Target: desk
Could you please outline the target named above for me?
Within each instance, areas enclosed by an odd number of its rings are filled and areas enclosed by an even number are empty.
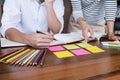
[[[82,56],[77,56],[68,58],[60,59],[59,59],[54,55],[50,52],[46,55],[45,63],[43,67],[40,67],[39,65],[36,67],[22,67],[10,65],[0,64],[0,80],[82,80],[80,79],[85,80],[120,80],[120,49],[113,49],[102,47],[100,48],[102,48],[107,51],[103,53],[98,53],[93,55],[93,54]],[[92,42],[89,44],[96,45],[97,42]],[[2,51],[5,51],[7,49],[2,49]]]

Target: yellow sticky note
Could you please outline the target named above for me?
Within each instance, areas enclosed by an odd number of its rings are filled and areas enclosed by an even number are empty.
[[[70,52],[68,51],[60,51],[58,52],[52,52],[59,58],[63,58],[75,56]]]
[[[86,48],[91,47],[93,46],[87,43],[76,43],[77,45],[83,48]]]
[[[80,47],[74,44],[70,44],[68,45],[64,45],[65,48],[69,50],[76,49],[80,48]]]
[[[92,46],[92,47],[85,48],[88,50],[92,52],[93,53],[105,52],[104,51],[104,50],[96,46]]]

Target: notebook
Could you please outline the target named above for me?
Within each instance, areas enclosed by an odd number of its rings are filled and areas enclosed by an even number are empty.
[[[55,34],[54,37],[55,40],[52,41],[50,45],[52,46],[53,45],[65,44],[75,42],[82,40],[83,40],[82,31],[80,30],[76,32],[67,33]],[[27,44],[24,44],[12,41],[8,40],[4,38],[1,38],[1,47],[11,47],[20,46],[24,46]],[[95,35],[98,35],[96,32]],[[88,33],[88,35],[89,35],[89,34]]]
[[[21,46],[25,46],[27,44],[24,44],[12,41],[8,40],[4,38],[1,38],[1,46],[2,48],[6,47],[10,47]]]

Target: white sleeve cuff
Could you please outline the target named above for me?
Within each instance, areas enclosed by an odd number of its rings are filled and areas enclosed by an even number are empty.
[[[8,29],[11,28],[16,28],[17,29],[16,25],[15,24],[11,24],[9,25],[1,26],[0,31],[3,37],[7,36],[5,35],[7,34],[5,34]]]

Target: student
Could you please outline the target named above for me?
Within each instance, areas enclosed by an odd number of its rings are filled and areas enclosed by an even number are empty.
[[[64,9],[63,0],[6,0],[4,4],[4,11],[2,19],[1,34],[8,39],[14,41],[30,45],[31,46],[36,48],[47,47],[49,46],[51,41],[53,40],[53,36],[47,32],[50,30],[50,32],[54,34],[59,33],[63,30],[63,26],[64,20],[63,21]],[[37,33],[36,32],[37,30],[41,31],[41,32],[45,34]]]
[[[94,37],[94,35],[93,31],[103,31],[101,32],[105,31],[105,21],[107,24],[108,38],[111,40],[120,40],[120,37],[119,36],[115,36],[114,33],[114,23],[115,17],[117,6],[117,0],[71,0],[73,9],[73,13],[72,13],[75,20],[79,25],[79,28],[76,29],[82,28],[80,29],[82,29],[82,34],[84,37],[86,42],[90,40],[90,39],[87,34],[89,31],[92,38]],[[92,26],[93,25],[95,26]]]

